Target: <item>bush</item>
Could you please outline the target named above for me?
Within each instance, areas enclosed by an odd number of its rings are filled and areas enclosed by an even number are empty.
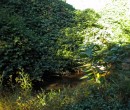
[[[48,0],[44,1],[39,0],[35,1],[27,0],[29,1],[23,0],[19,1],[11,0],[7,0],[5,1],[1,1],[0,14],[0,73],[5,81],[9,80],[9,76],[13,74],[14,80],[16,76],[17,77],[16,73],[23,69],[27,73],[34,79],[41,76],[47,71],[51,71],[53,73],[62,73],[62,71],[70,70],[77,65],[76,61],[79,47],[83,40],[83,30],[85,27],[93,25],[97,20],[99,16],[95,11],[91,10],[87,10],[83,12],[77,11],[70,5],[62,1],[58,0]]]

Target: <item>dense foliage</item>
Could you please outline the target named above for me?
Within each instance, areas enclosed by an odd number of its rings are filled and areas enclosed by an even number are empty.
[[[130,51],[130,44],[129,46],[130,38],[130,22],[129,18],[130,14],[128,13],[130,9],[129,8],[128,0],[124,1],[120,0],[121,1],[114,1],[111,3],[107,4],[107,7],[102,11],[100,13],[102,17],[101,18],[98,22],[100,24],[102,24],[102,28],[92,27],[86,29],[87,31],[87,35],[84,41],[84,43],[83,47],[81,51],[81,57],[84,58],[87,63],[88,63],[89,61],[90,65],[85,71],[90,74],[94,74],[92,76],[95,74],[101,74],[105,73],[114,69],[115,70],[116,69],[119,73],[124,71],[124,69],[128,69],[129,71],[129,66],[126,64],[125,63],[130,61],[125,61],[129,59]]]
[[[130,19],[130,8],[128,2],[130,0],[113,0],[98,14],[93,10],[89,9],[82,11],[76,10],[71,6],[60,0],[16,0],[1,0],[0,15],[0,98],[0,110],[38,110],[130,110]],[[36,89],[41,89],[40,86],[45,86],[41,80],[37,79],[40,76],[45,76],[50,73],[53,74],[65,72],[66,73],[79,64],[79,60],[82,65],[80,67],[85,75],[81,77],[78,83],[74,81],[68,81],[70,85],[66,86],[65,82],[60,81],[52,84],[46,88],[40,91],[34,92],[32,86],[36,80]],[[1,86],[1,82],[6,83],[4,79],[11,80],[15,79],[20,85],[11,85],[11,89],[4,89]],[[16,79],[12,77],[18,74],[19,75]],[[53,78],[49,80],[53,80]]]
[[[26,1],[26,0],[17,1],[13,0],[8,0],[4,1],[1,1],[0,14],[0,73],[3,78],[9,78],[12,74],[15,80],[16,75],[15,74],[20,71],[23,70],[35,79],[40,76],[46,72],[53,74],[57,73],[60,74],[64,71],[70,70],[77,65],[76,61],[79,47],[83,40],[83,29],[94,24],[100,16],[94,12],[96,11],[91,10],[87,10],[82,12],[81,11],[77,11],[70,5],[62,1],[58,0],[39,0],[35,1],[31,0]]]

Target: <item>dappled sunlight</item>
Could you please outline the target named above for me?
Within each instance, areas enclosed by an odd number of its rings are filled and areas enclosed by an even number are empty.
[[[28,1],[22,0],[2,0],[0,9],[0,82],[0,110],[18,110],[81,110],[119,110],[117,109],[126,110],[130,110],[130,18],[129,20],[130,12],[130,0],[50,0],[27,0]]]

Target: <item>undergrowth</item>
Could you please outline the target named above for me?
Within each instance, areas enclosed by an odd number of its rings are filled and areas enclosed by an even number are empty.
[[[76,45],[69,50],[74,49],[82,54],[79,55],[81,62],[88,65],[82,67],[83,71],[87,74],[80,80],[85,79],[80,84],[73,88],[70,86],[62,88],[64,89],[46,91],[42,89],[42,92],[34,93],[32,87],[32,83],[30,77],[29,77],[27,65],[25,65],[25,69],[15,71],[18,76],[16,79],[17,85],[11,84],[11,87],[7,88],[2,86],[3,77],[5,69],[3,65],[2,68],[4,70],[0,70],[1,74],[0,79],[0,110],[129,110],[130,108],[130,64],[130,56],[129,58],[130,53],[129,48],[130,50],[130,22],[128,18],[125,14],[128,10],[123,8],[121,3],[125,3],[120,0],[120,2],[117,1],[113,1],[113,5],[109,4],[105,10],[101,14],[102,16],[97,24],[95,19],[94,24],[88,20],[86,16],[87,16],[88,12],[94,12],[91,10],[81,12],[79,11],[74,12],[79,16],[74,18],[77,22],[75,22],[77,27],[73,26],[72,28],[67,26],[60,31],[63,31],[60,36],[64,35],[73,42],[83,33],[83,37],[85,36],[84,42],[81,46],[80,50],[77,50]],[[57,40],[59,46],[65,43],[64,48],[66,48],[65,52],[59,49],[57,52],[57,55],[63,54],[65,53],[64,57],[67,57],[69,48],[71,43],[70,40],[65,41],[59,37]],[[52,64],[53,54],[51,58],[47,57],[50,63],[47,63],[46,65],[39,63],[37,66],[37,63],[31,67],[31,71],[33,71],[35,66],[38,67],[34,72],[38,73],[37,69],[38,69],[44,65],[47,69],[49,64],[53,67],[57,63],[53,62]],[[16,37],[14,40],[14,43],[18,43],[19,46],[21,39]],[[83,32],[77,33],[83,25]],[[27,60],[31,66],[34,63],[30,61],[32,60]],[[38,34],[39,31],[33,27],[34,28],[34,32]],[[80,19],[79,15],[84,20],[79,23]],[[22,41],[28,46],[26,39]],[[33,46],[32,45],[33,41],[29,43],[29,47]],[[6,11],[2,8],[1,12],[2,14]],[[15,63],[11,63],[17,65],[21,59]],[[30,53],[31,57],[29,56],[30,59],[33,58],[32,53]],[[4,27],[3,33],[7,31],[5,31],[7,27]],[[21,17],[17,16],[17,19],[21,20]],[[39,43],[33,48],[39,47]],[[94,16],[90,16],[94,19],[96,15],[95,13]],[[9,79],[12,75],[7,74]],[[46,62],[43,56],[39,61],[42,59]],[[5,57],[4,61],[8,60],[8,58]],[[42,42],[39,38],[37,42]],[[5,42],[1,42],[3,43],[2,48],[3,48]],[[35,35],[32,31],[28,31],[31,33]],[[12,66],[8,66],[10,67],[6,69],[12,68]],[[62,62],[58,62],[62,65],[63,67]],[[10,55],[9,51],[6,53]],[[71,32],[75,33],[71,35]],[[49,50],[46,47],[45,50]],[[42,52],[42,49],[38,50]],[[10,52],[14,53],[14,50]],[[39,22],[41,22],[40,19],[39,17]],[[41,56],[39,53],[38,51],[38,55]],[[12,2],[14,6],[14,1]],[[46,40],[45,42],[44,46],[46,44]],[[26,47],[21,47],[26,49]],[[40,6],[40,3],[37,5]],[[10,20],[10,17],[7,18]],[[120,11],[118,7],[120,7]],[[48,38],[48,34],[46,37]],[[50,44],[54,44],[53,42]],[[42,56],[45,54],[44,52]],[[50,46],[53,47],[53,45]]]
[[[13,92],[1,91],[0,96],[1,97],[0,102],[0,110],[112,110],[110,109],[117,110],[129,110],[130,104],[130,99],[129,101],[130,95],[129,94],[130,86],[130,80],[126,80],[122,81],[120,76],[116,73],[111,73],[114,75],[107,77],[106,83],[108,84],[98,84],[100,83],[93,81],[95,80],[86,80],[84,81],[76,87],[74,88],[69,87],[69,86],[61,90],[52,90],[49,92],[47,92],[43,91],[36,94],[34,94],[30,92],[28,92],[21,88],[22,89],[18,89]],[[115,76],[117,80],[112,81]]]

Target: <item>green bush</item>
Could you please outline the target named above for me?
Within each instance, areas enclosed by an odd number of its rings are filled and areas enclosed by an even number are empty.
[[[85,27],[93,25],[97,20],[99,16],[95,11],[91,10],[87,10],[83,12],[77,11],[70,5],[60,0],[45,0],[47,1],[39,0],[35,1],[29,0],[28,1],[24,0],[7,0],[5,1],[1,1],[0,14],[0,73],[4,79],[8,80],[10,75],[13,75],[15,80],[16,74],[22,69],[32,77],[35,79],[43,74],[47,71],[54,73],[62,73],[62,71],[70,70],[77,65],[76,61],[78,53],[78,50],[83,41],[83,31]]]

